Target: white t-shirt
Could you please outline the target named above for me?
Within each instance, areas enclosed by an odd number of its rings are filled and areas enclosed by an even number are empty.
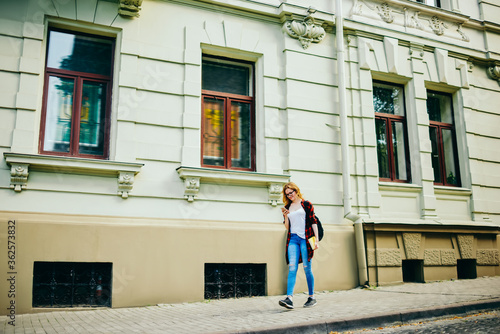
[[[305,231],[306,213],[302,206],[297,210],[289,213],[288,216],[289,221],[290,225],[290,232],[293,233],[297,234],[300,238],[305,239]]]

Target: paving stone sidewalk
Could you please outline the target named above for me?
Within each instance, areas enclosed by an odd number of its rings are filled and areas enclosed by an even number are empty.
[[[109,309],[96,309],[80,311],[62,311],[32,314],[16,315],[14,327],[8,324],[8,318],[4,316],[0,317],[0,333],[173,333],[177,334],[188,333],[322,333],[364,325],[368,326],[421,317],[457,314],[477,309],[500,308],[500,276],[479,278],[471,280],[459,280],[420,284],[416,283],[406,283],[401,285],[366,289],[359,288],[345,291],[321,292],[317,293],[318,304],[312,308],[301,307],[308,297],[305,293],[294,296],[295,309],[289,311],[277,305],[281,296],[260,297],[177,304],[165,304],[148,307]]]

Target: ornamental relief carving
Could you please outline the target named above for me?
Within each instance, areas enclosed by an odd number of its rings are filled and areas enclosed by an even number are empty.
[[[497,80],[500,85],[500,64],[494,64],[494,65],[489,67],[488,70],[488,74],[493,80]]]
[[[141,9],[141,7],[143,0],[120,0],[118,13],[122,16],[129,17],[139,17],[139,12]]]
[[[463,22],[447,22],[437,15],[431,12],[433,10],[426,10],[422,11],[406,7],[402,5],[395,4],[388,2],[382,2],[374,0],[356,0],[351,10],[351,18],[354,16],[361,16],[375,19],[378,17],[387,23],[401,26],[405,28],[417,29],[433,33],[438,36],[445,36],[461,40],[466,42],[470,42],[470,38],[465,33],[462,29]],[[453,26],[457,26],[456,32],[449,28]]]
[[[313,17],[309,15],[302,21],[295,20],[286,22],[283,26],[283,28],[289,36],[293,38],[298,39],[304,49],[308,48],[311,42],[314,43],[318,43],[323,40],[326,34],[325,29],[321,26],[316,24]]]

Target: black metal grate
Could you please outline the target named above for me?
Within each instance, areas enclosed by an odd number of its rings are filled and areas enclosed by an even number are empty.
[[[33,289],[33,307],[111,307],[111,289],[112,263],[88,263],[66,262],[34,262]]]
[[[458,259],[457,262],[457,273],[458,279],[476,279],[477,277],[477,264],[476,259]]]
[[[219,264],[207,263],[205,266],[205,299],[217,299],[234,298],[256,296],[266,296],[266,264]]]
[[[403,280],[405,282],[424,283],[424,279],[423,260],[403,260],[402,262]]]

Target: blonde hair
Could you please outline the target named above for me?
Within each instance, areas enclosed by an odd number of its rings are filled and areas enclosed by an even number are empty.
[[[282,194],[283,198],[283,202],[286,206],[290,204],[291,202],[291,201],[286,194],[286,189],[290,189],[295,191],[297,196],[301,199],[303,199],[303,195],[301,193],[299,188],[295,183],[291,182],[287,183],[283,186]]]

